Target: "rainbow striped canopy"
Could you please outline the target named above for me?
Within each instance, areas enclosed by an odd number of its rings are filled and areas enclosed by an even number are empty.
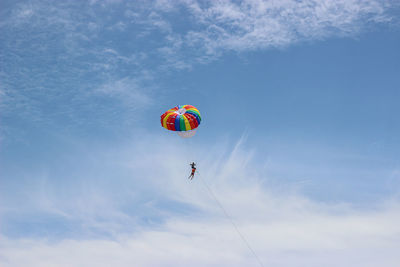
[[[178,106],[168,110],[161,116],[161,123],[162,127],[172,131],[188,131],[196,129],[200,125],[201,119],[200,113],[197,108],[191,105],[178,105]]]

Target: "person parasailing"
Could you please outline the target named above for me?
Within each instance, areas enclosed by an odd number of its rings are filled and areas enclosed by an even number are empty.
[[[163,113],[160,118],[161,126],[167,130],[176,132],[180,137],[185,138],[190,138],[194,136],[202,120],[199,110],[195,107],[191,105],[179,105],[172,108]],[[196,172],[196,165],[193,161],[190,165],[192,168],[191,174],[188,178],[191,180],[193,179]]]
[[[188,179],[192,180],[194,177],[196,170],[196,165],[193,161],[190,165],[192,169],[191,172],[190,177],[189,175]]]

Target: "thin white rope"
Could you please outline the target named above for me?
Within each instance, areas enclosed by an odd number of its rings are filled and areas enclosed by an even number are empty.
[[[217,198],[213,192],[204,179],[200,178],[199,178],[203,183],[203,184],[207,189],[218,205],[222,210],[224,214],[228,219],[231,223],[238,234],[243,241],[254,256],[258,262],[261,267],[265,267],[264,266],[260,259],[252,248],[247,240],[244,236],[239,230],[233,219],[228,213],[221,203]],[[197,171],[197,176],[199,176],[199,174]]]

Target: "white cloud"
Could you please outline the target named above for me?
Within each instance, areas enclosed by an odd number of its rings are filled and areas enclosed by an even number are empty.
[[[147,91],[145,94],[146,89],[149,90],[149,88],[142,88],[145,86],[142,86],[144,80],[152,79],[149,75],[146,79],[146,73],[144,73],[141,79],[135,79],[125,78],[118,80],[110,82],[104,84],[95,91],[96,94],[100,94],[112,98],[117,98],[128,106],[136,108],[142,108],[152,103],[151,99]]]
[[[389,12],[399,6],[392,1],[370,0],[366,1],[354,0],[341,0],[337,1],[321,0],[311,0],[303,1],[289,0],[275,1],[255,0],[233,1],[205,1],[183,0],[178,2],[158,1],[153,7],[158,14],[159,21],[166,21],[167,16],[175,15],[180,16],[185,15],[179,25],[169,22],[164,41],[158,50],[164,57],[167,66],[179,69],[190,69],[193,64],[200,63],[208,63],[218,58],[227,51],[243,52],[287,47],[296,43],[328,39],[334,37],[355,37],[364,31],[368,31],[378,23],[391,24],[396,18]],[[156,26],[156,22],[148,21],[151,25]],[[175,4],[172,8],[171,3]]]
[[[222,49],[241,51],[260,49],[266,49],[274,47],[284,47],[302,41],[322,39],[332,36],[351,36],[368,27],[369,22],[387,22],[391,20],[390,16],[386,14],[387,10],[394,5],[387,1],[381,1],[371,0],[367,1],[351,0],[329,1],[325,0],[315,1],[296,1],[292,0],[274,1],[251,0],[238,2],[228,1],[211,1],[203,7],[195,1],[186,1],[195,19],[206,28],[200,31],[190,30],[187,36],[187,41],[193,41],[206,47],[209,53]]]
[[[169,220],[161,229],[148,230],[132,235],[121,235],[116,239],[73,240],[67,239],[55,242],[29,239],[13,240],[3,237],[0,242],[2,248],[0,261],[3,266],[86,266],[90,265],[103,266],[223,266],[259,266],[230,224],[222,219],[198,218],[181,218]],[[314,213],[301,215],[302,219],[287,218],[274,221],[265,220],[238,224],[244,234],[265,265],[284,266],[302,265],[311,266],[378,266],[394,266],[400,259],[397,252],[400,232],[399,227],[400,220],[398,207],[393,209],[370,214],[339,216],[333,216]],[[282,208],[281,215],[291,211]]]
[[[206,181],[265,266],[378,266],[394,266],[400,259],[397,252],[400,239],[400,204],[394,200],[389,200],[377,208],[360,210],[348,204],[338,203],[328,204],[311,200],[297,192],[289,184],[284,192],[262,184],[269,180],[253,163],[252,152],[245,148],[240,140],[230,153],[223,144],[210,149],[187,145],[171,136],[163,138],[143,134],[138,142],[109,150],[87,151],[92,165],[97,167],[92,177],[75,177],[69,186],[43,184],[39,187],[40,198],[33,187],[26,188],[29,201],[23,205],[16,206],[15,210],[22,213],[34,209],[56,214],[79,222],[85,226],[79,237],[65,235],[60,238],[50,234],[35,238],[11,238],[3,235],[0,240],[0,265],[8,266],[150,266],[258,266],[257,262],[202,183],[202,179]],[[199,174],[191,183],[184,176],[188,171],[187,162],[197,158]],[[141,224],[137,220],[149,215],[160,222]],[[92,229],[112,234],[86,237]],[[101,166],[120,171],[99,175],[106,169]],[[175,204],[185,205],[186,209],[175,211]],[[126,206],[133,208],[134,212],[127,212]],[[129,173],[125,179],[121,173]],[[6,215],[10,210],[1,212]]]
[[[197,1],[193,0],[167,1],[159,1],[143,2],[136,4],[113,1],[92,2],[85,11],[81,10],[77,13],[74,9],[80,7],[72,4],[57,5],[40,1],[34,1],[29,4],[20,4],[16,5],[12,16],[1,24],[5,27],[16,27],[29,25],[30,28],[36,28],[52,30],[51,27],[57,27],[57,33],[65,34],[67,43],[75,53],[84,46],[82,41],[98,40],[105,30],[119,31],[123,35],[129,34],[133,37],[128,39],[134,44],[137,39],[152,37],[157,34],[159,38],[157,47],[149,46],[160,52],[167,61],[162,63],[182,69],[182,64],[174,64],[178,62],[192,64],[196,62],[206,62],[227,50],[246,51],[285,47],[299,42],[325,39],[336,36],[354,36],[365,30],[369,30],[370,26],[377,23],[389,23],[395,19],[389,12],[398,6],[395,2],[383,0],[340,0],[336,1],[322,0],[309,0],[305,1],[287,0],[275,1],[255,0],[233,1]],[[100,9],[109,9],[110,16],[100,20],[94,14]],[[118,6],[123,6],[125,10],[122,15],[118,13]],[[153,53],[144,47],[138,48],[144,53]],[[97,43],[94,50],[103,51]],[[128,32],[134,26],[135,32]],[[181,19],[175,21],[176,15]]]

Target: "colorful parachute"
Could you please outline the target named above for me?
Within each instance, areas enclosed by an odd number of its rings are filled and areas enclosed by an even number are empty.
[[[183,138],[188,138],[194,136],[196,129],[200,124],[201,120],[200,112],[194,106],[190,105],[180,105],[171,109],[170,109],[164,113],[161,117],[161,125],[168,130],[175,131]]]

